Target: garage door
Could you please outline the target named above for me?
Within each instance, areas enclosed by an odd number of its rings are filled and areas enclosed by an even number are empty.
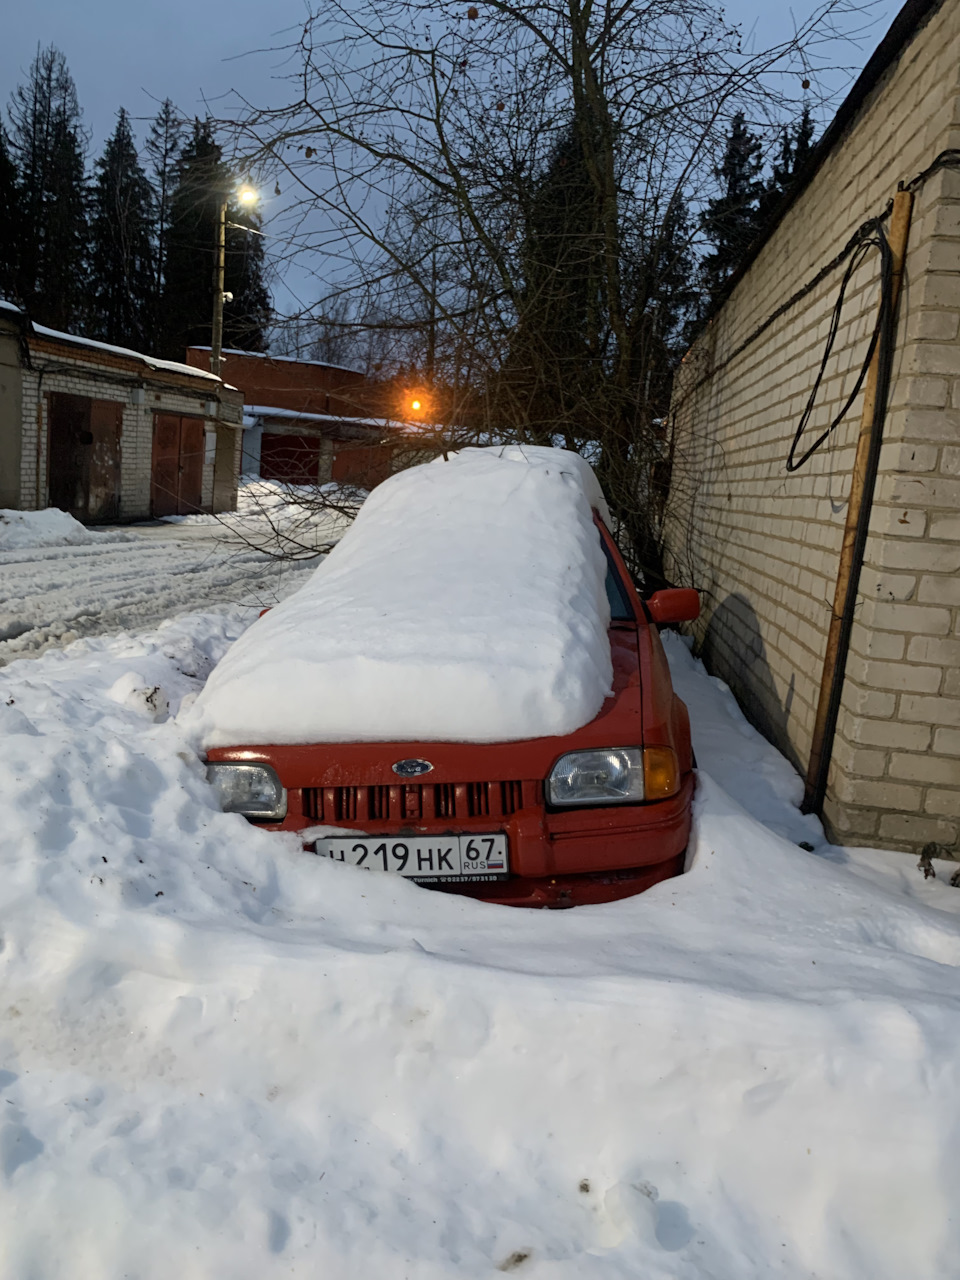
[[[154,517],[179,514],[194,514],[201,510],[202,486],[204,455],[204,420],[200,418],[161,414],[155,414],[154,419],[153,453],[151,476],[151,510]]]
[[[82,396],[54,393],[48,398],[48,489],[50,505],[66,510],[77,519],[89,523],[108,522],[120,517],[120,456],[123,404],[115,401],[97,400]]]

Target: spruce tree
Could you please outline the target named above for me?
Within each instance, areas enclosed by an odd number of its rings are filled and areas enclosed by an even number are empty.
[[[162,302],[162,354],[168,359],[183,360],[186,346],[210,344],[213,300],[213,272],[216,229],[220,201],[229,190],[229,175],[221,161],[221,151],[215,140],[210,122],[195,119],[189,138],[178,159],[176,185],[172,194]]]
[[[726,282],[743,259],[748,248],[758,233],[762,222],[761,204],[766,186],[761,180],[762,159],[760,141],[747,127],[744,115],[739,112],[733,118],[727,138],[724,159],[714,172],[720,186],[720,195],[708,203],[700,219],[705,233],[714,246],[714,251],[704,259],[702,266],[705,287],[713,304],[717,303],[724,295]]]
[[[150,324],[154,283],[153,194],[139,161],[127,113],[119,109],[116,128],[97,164],[91,202],[91,301],[90,334],[106,342],[145,351],[151,344]]]
[[[34,319],[63,330],[82,325],[86,283],[85,260],[87,238],[85,160],[86,143],[74,84],[62,53],[52,46],[37,52],[26,83],[15,88],[9,109],[12,149],[19,171],[20,216],[23,233],[20,238],[17,292]]]
[[[266,332],[271,316],[270,299],[264,278],[265,266],[265,243],[261,233],[262,219],[258,211],[231,204],[227,212],[225,268],[225,290],[233,294],[233,300],[224,306],[224,346],[263,353],[267,349]]]
[[[5,129],[0,124],[0,297],[14,302],[18,301],[18,263],[21,228],[20,197],[17,169],[11,155],[9,142]]]
[[[779,204],[783,197],[792,186],[798,174],[806,163],[813,149],[814,123],[808,107],[804,106],[801,116],[793,126],[786,126],[781,131],[781,145],[779,157],[774,163],[772,173],[761,200],[761,220],[764,224]]]
[[[150,350],[159,350],[161,345],[163,288],[166,270],[171,223],[173,194],[177,184],[178,168],[184,140],[184,126],[171,100],[166,98],[152,123],[144,148],[149,161],[155,205],[155,248],[151,311]]]
[[[601,352],[591,347],[586,335],[596,328],[589,321],[600,313],[598,260],[603,244],[597,225],[596,200],[585,166],[584,149],[577,123],[573,120],[560,135],[542,175],[533,188],[525,212],[525,226],[519,252],[523,289],[509,352],[503,368],[500,394],[506,398],[505,413],[517,413],[534,440],[551,441],[554,423],[567,417],[573,400],[589,393],[590,384],[600,373]]]
[[[638,272],[641,282],[637,304],[642,306],[648,319],[644,329],[643,342],[636,345],[634,377],[639,380],[645,373],[649,384],[646,393],[653,417],[661,418],[668,410],[674,370],[690,344],[693,328],[698,312],[697,266],[692,246],[693,238],[687,206],[681,196],[674,196],[651,243],[643,243]]]
[[[209,121],[195,120],[190,138],[181,153],[177,173],[177,186],[173,191],[162,307],[163,314],[162,351],[168,358],[182,360],[186,346],[210,344],[213,301],[213,276],[218,218],[221,201],[227,201],[227,251],[225,257],[225,291],[234,293],[234,301],[224,306],[224,346],[237,345],[250,350],[264,350],[266,345],[263,329],[268,319],[268,301],[263,275],[263,249],[261,239],[254,232],[230,227],[229,223],[256,226],[258,218],[242,210],[231,198],[236,188],[236,178],[224,161]]]

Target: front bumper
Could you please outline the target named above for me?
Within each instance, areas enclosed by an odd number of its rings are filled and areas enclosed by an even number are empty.
[[[479,817],[458,820],[455,824],[436,821],[407,823],[341,822],[339,827],[384,837],[505,831],[508,839],[511,873],[507,881],[430,885],[444,892],[453,892],[492,902],[514,905],[559,907],[610,901],[637,893],[659,881],[682,872],[684,854],[689,840],[694,776],[692,772],[684,776],[679,793],[669,799],[646,804],[549,811],[541,804],[526,806],[504,820]],[[292,814],[282,826],[286,830],[308,829],[313,823]]]

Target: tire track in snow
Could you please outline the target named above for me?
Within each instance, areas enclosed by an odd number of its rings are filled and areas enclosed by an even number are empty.
[[[221,603],[273,604],[300,584],[318,562],[283,563],[238,541],[226,541],[218,529],[208,536],[185,539],[175,531],[152,528],[149,535],[130,531],[130,539],[117,543],[80,545],[0,552],[0,666],[20,657],[35,656],[49,648],[67,644],[81,637],[149,626],[171,616]]]

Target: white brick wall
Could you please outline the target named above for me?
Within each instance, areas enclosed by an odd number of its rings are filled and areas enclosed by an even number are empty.
[[[52,393],[65,393],[122,403],[120,520],[149,519],[154,413],[164,413],[206,417],[206,405],[215,393],[211,390],[163,385],[157,375],[138,376],[135,372],[118,372],[79,348],[76,356],[44,349],[33,352],[33,369],[22,369],[23,447],[21,461],[21,504],[24,509],[40,509],[48,504],[47,469],[47,396]],[[214,462],[206,463],[203,468],[202,506],[209,510],[213,499]],[[142,404],[134,403],[134,392],[142,391]]]
[[[724,369],[706,378],[771,312],[815,275],[865,219],[882,211],[901,180],[909,180],[945,148],[960,145],[960,6],[946,4],[931,18],[869,97],[851,127],[785,217],[681,369],[673,399],[677,457],[667,529],[668,568],[675,579],[702,588],[705,614],[694,630],[709,666],[730,681],[751,717],[806,771],[860,414],[859,401],[829,443],[796,475],[784,469],[790,442],[816,374],[842,271],[836,271]],[[899,847],[934,840],[957,850],[960,813],[960,578],[960,173],[940,172],[920,189],[914,206],[899,323],[898,344],[881,463],[825,813],[834,831],[847,842]],[[843,322],[808,430],[809,443],[831,421],[852,388],[876,314],[877,255],[872,255],[852,281]]]

